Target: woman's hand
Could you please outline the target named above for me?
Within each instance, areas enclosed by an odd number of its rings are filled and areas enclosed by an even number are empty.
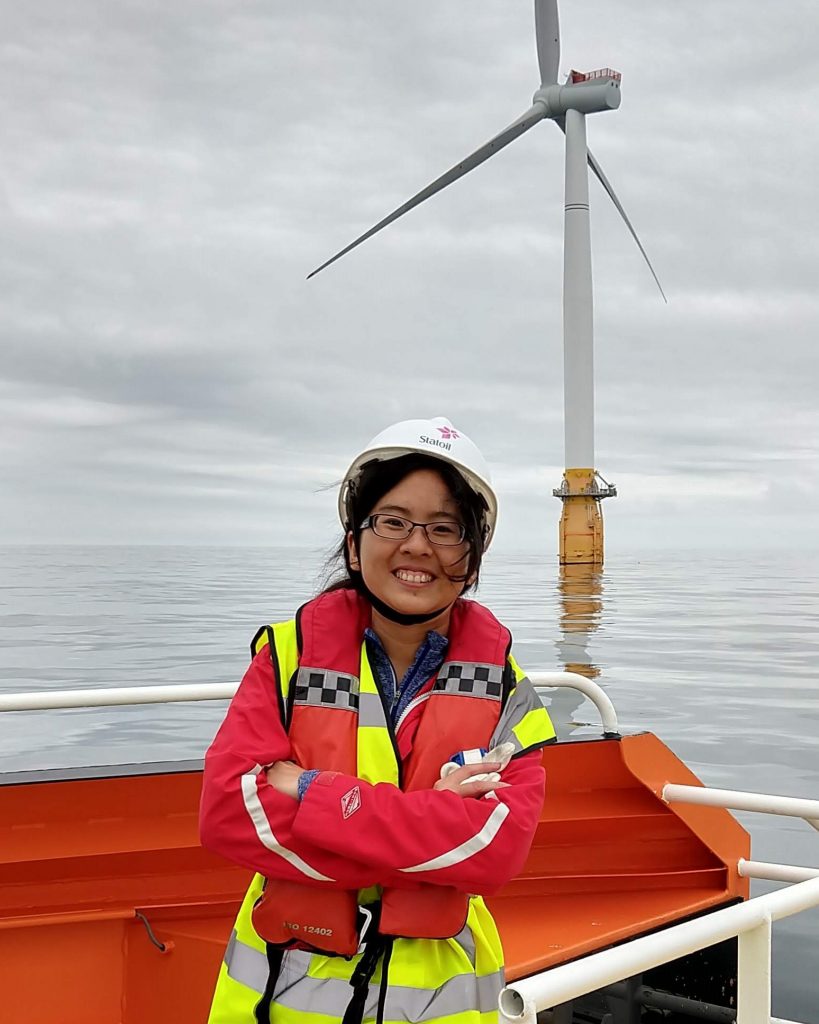
[[[435,783],[433,789],[437,791],[451,791],[462,797],[481,797],[500,788],[507,788],[509,784],[502,781],[498,778],[488,778],[476,781],[470,781],[473,776],[496,772],[501,768],[500,764],[496,762],[488,762],[461,766],[448,774],[442,779]]]
[[[268,768],[266,773],[268,784],[281,793],[294,799],[298,799],[298,780],[304,769],[291,761],[278,761]]]
[[[500,769],[500,763],[492,762],[461,766],[436,783],[433,788],[439,791],[452,791],[463,798],[472,797],[481,797],[500,788],[505,788],[509,785],[498,778],[491,777],[471,782],[473,776],[495,773]],[[298,781],[303,769],[292,761],[279,761],[268,768],[266,774],[268,783],[277,791],[294,799],[298,799]]]

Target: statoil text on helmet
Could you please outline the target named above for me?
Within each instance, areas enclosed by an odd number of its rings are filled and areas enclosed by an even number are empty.
[[[422,435],[419,439],[420,443],[425,444],[450,451],[452,447],[452,445],[440,439],[432,438]]]

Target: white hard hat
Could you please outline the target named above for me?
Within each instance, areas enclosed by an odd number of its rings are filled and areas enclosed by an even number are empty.
[[[402,421],[391,425],[374,437],[354,460],[344,476],[339,493],[338,508],[342,526],[348,527],[347,506],[351,484],[357,483],[363,466],[374,460],[389,460],[413,453],[421,453],[448,463],[458,470],[472,490],[485,500],[487,507],[485,518],[487,530],[483,549],[488,547],[494,533],[497,517],[497,498],[492,486],[487,462],[475,444],[445,417]]]

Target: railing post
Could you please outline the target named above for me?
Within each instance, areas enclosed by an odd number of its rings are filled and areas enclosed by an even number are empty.
[[[757,926],[739,934],[738,941],[738,1001],[737,1024],[770,1024],[771,1016],[771,914],[766,914],[764,920]]]

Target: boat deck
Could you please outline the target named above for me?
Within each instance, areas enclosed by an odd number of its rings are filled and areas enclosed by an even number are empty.
[[[11,998],[7,1020],[29,1024],[94,1022],[201,1024],[248,873],[203,850],[198,843],[199,762],[170,766],[130,766],[79,773],[23,773],[3,778],[0,787],[0,983]],[[670,807],[659,798],[665,782],[698,785],[692,773],[653,735],[557,744],[544,750],[548,796],[525,872],[489,901],[502,933],[510,981],[747,896],[749,883],[737,874],[737,860],[749,854],[748,834],[722,809],[692,806]]]

